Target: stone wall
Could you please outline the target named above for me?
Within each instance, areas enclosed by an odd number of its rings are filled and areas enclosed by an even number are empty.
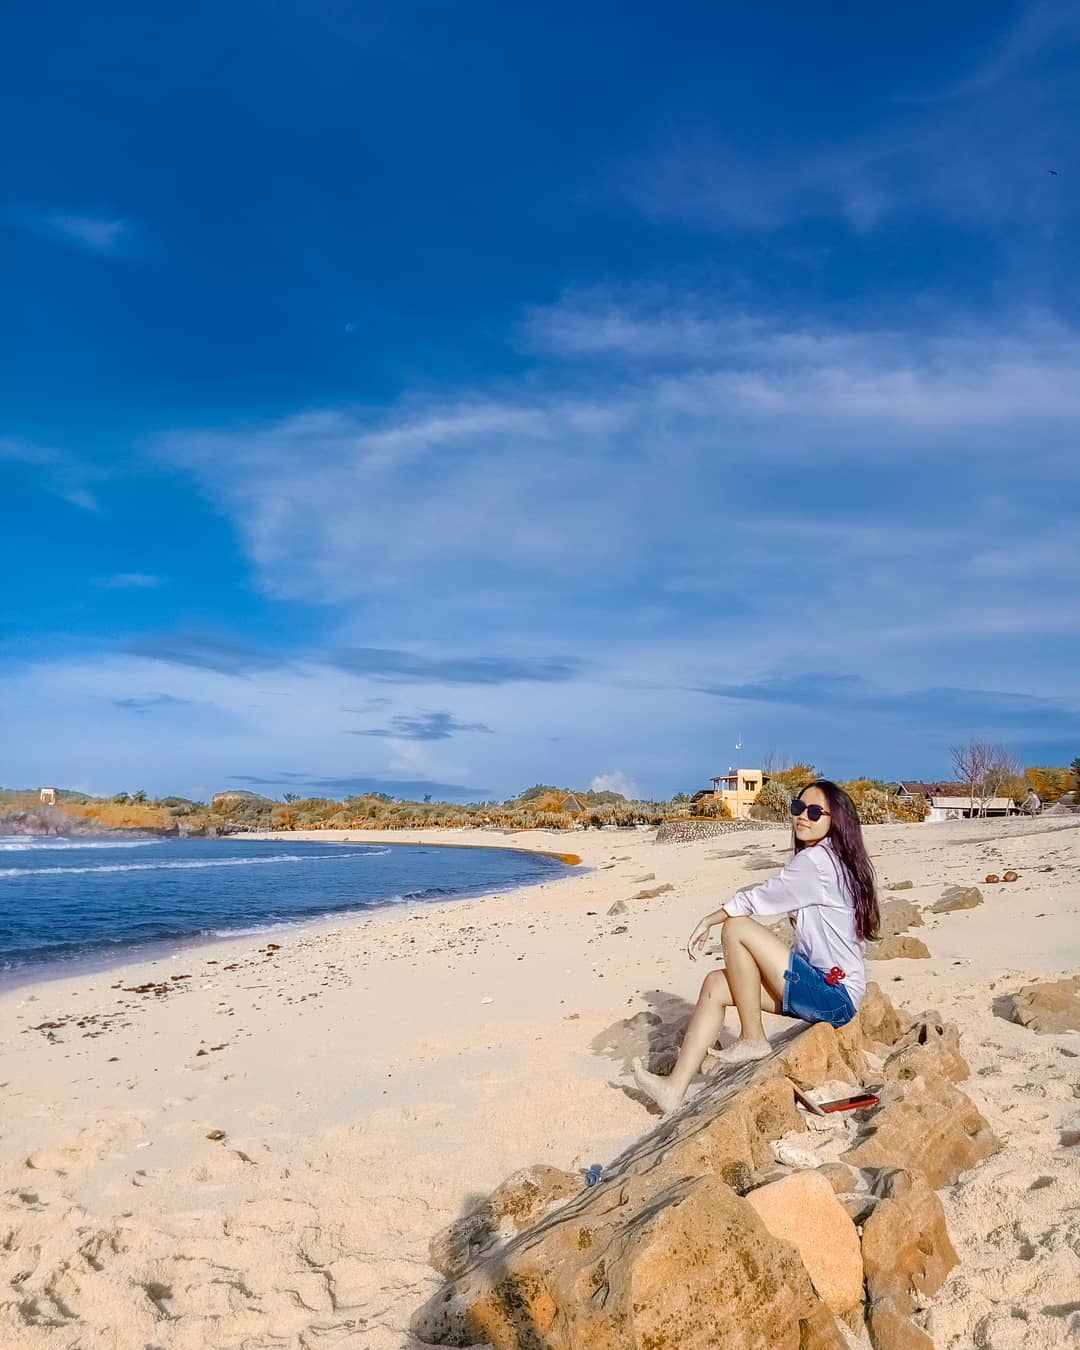
[[[508,1179],[484,1204],[432,1240],[431,1261],[449,1281],[414,1319],[413,1331],[423,1343],[462,1347],[486,1344],[497,1350],[817,1350],[847,1350],[846,1332],[867,1333],[875,1350],[913,1350],[933,1346],[917,1319],[956,1262],[937,1192],[1000,1146],[972,1102],[954,1084],[968,1074],[955,1031],[931,1013],[905,1018],[873,984],[856,1020],[838,1032],[825,1024],[797,1028],[777,1038],[771,1058],[719,1076],[609,1165],[598,1184],[584,1189],[581,1176],[553,1168],[531,1168]],[[824,1164],[798,1140],[809,1128],[792,1090],[837,1081],[873,1090],[881,1103],[863,1112],[844,1154]]]
[[[771,824],[752,820],[715,820],[703,819],[681,819],[665,821],[658,826],[655,843],[682,843],[745,831],[759,831],[775,827]]]

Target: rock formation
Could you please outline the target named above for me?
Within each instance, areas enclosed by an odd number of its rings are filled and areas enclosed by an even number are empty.
[[[932,913],[946,913],[964,909],[973,908],[983,903],[983,897],[979,889],[974,886],[967,887],[951,886],[946,888],[942,896],[931,908]]]
[[[1010,1020],[1027,1027],[1038,1034],[1046,1034],[1069,1031],[1080,1031],[1080,976],[1058,981],[1033,983],[1025,986],[1008,998]]]
[[[930,1012],[915,1020],[899,1013],[873,984],[856,1019],[839,1032],[824,1024],[797,1028],[777,1038],[771,1058],[711,1079],[677,1114],[665,1119],[610,1165],[598,1185],[584,1189],[581,1178],[550,1168],[532,1168],[507,1180],[481,1207],[432,1240],[432,1261],[450,1281],[417,1315],[413,1330],[424,1343],[515,1350],[843,1350],[847,1343],[837,1318],[884,1350],[931,1345],[916,1317],[956,1262],[936,1192],[998,1145],[973,1103],[954,1085],[968,1076],[955,1031]],[[882,1104],[860,1113],[856,1136],[842,1161],[819,1166],[776,1168],[782,1135],[805,1134],[808,1161],[814,1162],[813,1140],[792,1089],[841,1082],[874,1090]]]

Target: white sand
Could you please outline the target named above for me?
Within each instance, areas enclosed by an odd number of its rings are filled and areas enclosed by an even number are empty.
[[[282,949],[266,953],[267,938],[231,939],[147,964],[11,990],[0,997],[0,1346],[120,1350],[256,1347],[406,1347],[410,1316],[440,1283],[426,1259],[428,1239],[516,1168],[540,1161],[571,1169],[607,1161],[654,1122],[627,1093],[622,1056],[607,1033],[624,1017],[651,1008],[671,1019],[686,1014],[710,962],[689,963],[682,947],[696,920],[736,888],[769,875],[746,864],[783,855],[789,833],[779,829],[684,845],[655,846],[650,833],[593,831],[564,835],[439,831],[394,833],[395,841],[474,843],[579,852],[593,871],[501,896],[403,909],[266,935]],[[870,975],[914,1011],[932,1005],[958,1024],[973,1074],[967,1088],[1005,1143],[1004,1151],[946,1195],[950,1229],[963,1261],[933,1306],[933,1338],[939,1347],[1041,1347],[1074,1344],[1080,1322],[1080,1033],[1040,1036],[994,1016],[994,999],[1033,978],[1071,975],[1080,963],[1080,829],[1074,821],[872,827],[866,834],[883,882],[911,878],[905,897],[929,905],[948,883],[972,883],[1012,865],[1023,875],[1014,885],[985,888],[985,906],[930,919],[919,931],[934,959],[880,963]],[[120,990],[149,980],[174,986],[165,997]],[[668,882],[675,889],[653,900],[631,901],[635,891]],[[384,842],[388,836],[349,830],[350,840]],[[616,899],[628,901],[628,915],[605,915]],[[707,856],[748,847],[750,857]]]

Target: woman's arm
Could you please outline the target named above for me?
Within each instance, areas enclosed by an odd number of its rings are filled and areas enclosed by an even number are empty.
[[[788,914],[811,905],[827,903],[823,880],[814,855],[817,846],[800,851],[776,876],[759,885],[738,893],[725,903],[726,914],[731,917],[753,915],[773,917]]]
[[[712,928],[725,921],[730,915],[724,907],[702,918],[688,940],[687,947],[688,955],[693,962],[697,959],[695,952],[699,953],[703,951]]]

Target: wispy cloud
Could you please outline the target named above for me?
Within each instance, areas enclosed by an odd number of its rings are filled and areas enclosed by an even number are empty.
[[[115,213],[96,210],[75,210],[23,207],[9,213],[8,219],[17,226],[41,238],[72,248],[106,257],[122,257],[134,251],[138,240],[138,229],[135,220]]]
[[[846,717],[871,714],[915,725],[969,727],[974,732],[996,728],[996,735],[1029,738],[1057,730],[1078,714],[1080,700],[1038,697],[1026,692],[956,687],[930,687],[911,689],[887,689],[852,675],[831,675],[815,671],[797,676],[784,675],[744,684],[700,684],[693,691],[750,704],[781,704]]]
[[[1080,45],[1080,7],[1075,0],[1040,0],[1023,9],[1013,26],[995,41],[982,62],[960,81],[937,91],[907,96],[907,101],[933,103],[965,98],[989,92],[1008,79],[1029,68],[1045,56],[1060,58],[1063,53]]]
[[[101,470],[86,464],[74,455],[64,450],[38,444],[24,439],[0,437],[0,459],[33,467],[38,471],[38,482],[42,488],[54,496],[84,511],[96,512],[101,509],[96,497],[90,489],[90,484],[104,476]]]
[[[192,701],[187,699],[175,697],[166,693],[156,693],[114,700],[114,707],[142,714],[157,710],[173,709],[192,706]]]
[[[482,685],[495,685],[518,682],[558,683],[573,679],[582,672],[586,663],[576,658],[548,659],[531,659],[491,656],[430,657],[402,650],[352,647],[339,649],[332,654],[331,662],[342,670],[388,682],[413,684],[420,683]]]
[[[326,777],[289,771],[270,777],[251,775],[231,775],[228,781],[244,783],[250,786],[292,791],[301,788],[313,794],[329,793],[335,796],[360,795],[367,793],[383,793],[403,799],[416,800],[428,795],[444,801],[487,800],[491,789],[423,779],[400,779],[370,776],[340,777]]]
[[[566,363],[499,389],[499,414],[490,398],[476,397],[484,415],[471,420],[460,397],[419,411],[409,402],[373,416],[342,410],[234,430],[177,433],[158,442],[153,452],[193,474],[209,497],[233,520],[264,587],[278,597],[330,600],[405,593],[415,606],[439,577],[438,605],[484,604],[512,615],[529,595],[567,595],[637,578],[686,577],[715,563],[718,525],[745,532],[776,520],[777,501],[747,498],[746,484],[808,463],[846,475],[844,497],[877,499],[869,518],[834,521],[832,507],[810,513],[818,525],[850,525],[865,536],[889,514],[878,476],[947,471],[943,456],[956,463],[993,461],[1007,478],[1022,444],[1028,468],[1039,462],[1064,482],[1076,480],[1075,465],[1052,449],[1080,429],[1080,332],[1043,314],[1007,314],[994,321],[915,321],[911,327],[851,326],[733,311],[701,294],[605,295],[595,292],[531,313],[529,339]],[[388,681],[497,683],[509,679],[566,680],[582,673],[572,657],[438,659],[387,648],[354,647],[335,656],[340,668]],[[680,539],[679,566],[672,569],[672,539]],[[453,427],[454,454],[443,453]]]
[[[161,584],[161,578],[155,575],[139,573],[119,573],[111,576],[99,578],[94,583],[100,587],[107,589],[155,589]]]
[[[280,654],[254,647],[224,634],[195,632],[178,632],[169,634],[147,635],[131,640],[125,649],[134,655],[166,664],[191,667],[230,675],[245,675],[286,666],[290,660]]]
[[[1080,8],[1074,0],[1049,0],[1029,7],[979,64],[945,90],[930,92],[883,88],[886,115],[870,130],[813,141],[796,133],[789,141],[752,145],[710,125],[689,123],[666,133],[620,169],[613,188],[652,220],[714,230],[778,231],[805,220],[835,220],[861,235],[895,222],[928,217],[984,232],[1010,222],[1051,225],[1080,212],[1080,193],[1072,182],[1048,180],[1045,170],[1063,157],[1072,162],[1073,93],[1080,36]]]
[[[388,727],[348,730],[347,734],[373,737],[420,741],[444,740],[458,734],[469,732],[479,732],[491,734],[491,728],[482,723],[469,723],[460,721],[447,711],[432,711],[413,716],[401,715],[391,717]]]

